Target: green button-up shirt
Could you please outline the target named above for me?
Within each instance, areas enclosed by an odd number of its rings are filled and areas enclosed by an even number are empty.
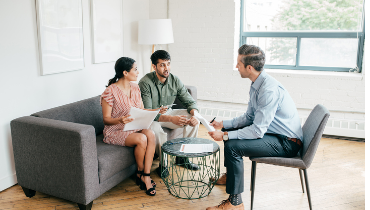
[[[152,72],[145,75],[138,83],[140,88],[143,102],[145,109],[156,109],[160,107],[173,104],[177,96],[182,103],[186,108],[189,113],[193,109],[199,110],[198,109],[195,101],[192,97],[187,90],[187,89],[177,76],[170,73],[169,77],[166,80],[164,84],[160,82],[157,77],[155,72]],[[158,114],[154,120],[158,121],[160,114]]]

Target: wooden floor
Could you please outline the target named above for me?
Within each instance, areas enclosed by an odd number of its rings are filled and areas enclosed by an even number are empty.
[[[313,209],[327,209],[338,210],[365,209],[365,143],[351,141],[323,138],[319,146],[314,160],[308,172]],[[153,197],[148,196],[136,186],[133,179],[127,179],[96,199],[93,204],[93,210],[104,209],[188,209],[196,210],[201,209],[218,204],[222,200],[228,197],[225,191],[225,186],[215,186],[210,195],[204,198],[196,200],[186,200],[176,198],[169,194],[164,184],[154,171],[158,167],[159,161],[155,160],[153,164],[151,176],[157,183],[157,195]],[[286,210],[309,209],[306,194],[302,192],[298,169],[294,169],[269,165],[259,164],[257,166],[254,209],[277,209]],[[10,188],[0,192],[0,209],[79,209],[75,203],[37,192],[33,198],[26,198],[20,186],[16,185]],[[250,174],[251,162],[245,157],[245,190],[242,195],[245,209],[249,209],[250,203]],[[205,128],[201,126],[198,137],[210,139]],[[221,164],[223,161],[223,144],[220,142],[221,150]],[[223,166],[220,171],[225,172]]]

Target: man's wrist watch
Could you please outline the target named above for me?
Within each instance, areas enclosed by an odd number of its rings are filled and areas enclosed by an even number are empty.
[[[223,139],[225,141],[229,140],[228,133],[229,132],[224,132]]]

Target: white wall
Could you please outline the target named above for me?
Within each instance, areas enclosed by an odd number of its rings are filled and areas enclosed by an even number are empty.
[[[16,181],[10,129],[10,121],[18,117],[29,115],[35,112],[69,103],[102,94],[109,79],[114,76],[114,62],[101,64],[92,64],[90,32],[90,0],[82,0],[83,9],[84,49],[85,68],[81,70],[45,76],[40,76],[40,67],[38,49],[35,4],[35,0],[22,0],[10,1],[2,0],[0,4],[0,86],[1,93],[0,126],[0,191],[5,189],[17,183]],[[137,62],[141,76],[150,71],[150,46],[137,45],[137,20],[149,19],[149,0],[123,0],[124,44],[124,56],[133,57]]]

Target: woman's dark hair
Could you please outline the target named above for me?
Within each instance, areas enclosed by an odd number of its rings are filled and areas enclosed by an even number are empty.
[[[165,61],[171,60],[170,54],[167,51],[163,50],[158,50],[156,51],[152,54],[150,58],[152,62],[152,64],[157,65],[159,59],[161,59]]]
[[[132,69],[133,65],[135,62],[135,60],[131,58],[127,57],[122,57],[118,59],[115,64],[115,72],[116,72],[115,76],[111,79],[109,81],[107,87],[114,83],[119,79],[123,77],[123,71],[131,72],[129,71]]]
[[[243,58],[241,60],[244,65],[244,67],[248,67],[246,66],[249,65],[253,66],[254,69],[258,71],[262,71],[265,63],[265,54],[262,50],[262,49],[257,46],[244,44],[244,45],[241,46],[238,51],[238,54],[243,56]]]

